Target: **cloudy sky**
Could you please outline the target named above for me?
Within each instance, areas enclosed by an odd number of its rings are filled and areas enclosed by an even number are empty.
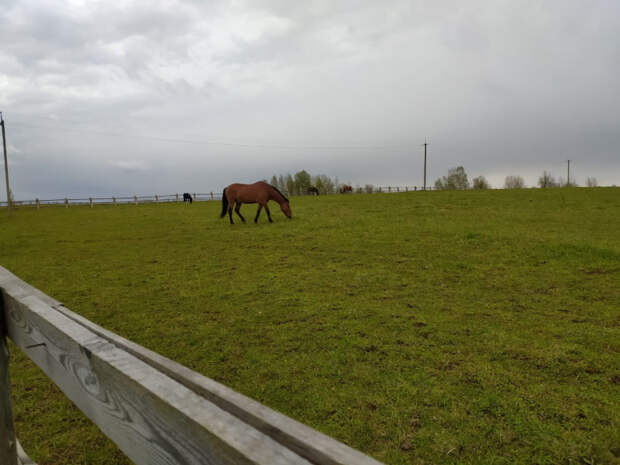
[[[578,183],[593,175],[602,184],[620,184],[620,3],[616,0],[361,1],[161,1],[3,0],[0,12],[0,108],[6,121],[11,183],[17,199],[93,195],[169,193],[218,190],[232,182],[248,182],[302,169],[330,175],[352,184],[421,185],[423,176],[423,145],[426,136],[429,142],[429,181],[433,181],[451,167],[463,165],[470,177],[484,175],[498,188],[506,175],[519,174],[532,186],[543,169],[565,178],[567,158]]]

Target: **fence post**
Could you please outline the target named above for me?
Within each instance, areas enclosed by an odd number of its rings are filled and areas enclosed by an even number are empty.
[[[65,203],[65,208],[68,208],[69,205],[68,200],[67,198],[64,199]]]
[[[37,197],[36,202],[36,208],[39,209],[40,209],[40,201]]]
[[[138,196],[134,195],[134,204],[136,205],[138,204],[137,197]]]
[[[392,192],[391,191],[391,187],[389,185],[388,187],[388,193]]]
[[[210,200],[213,200],[213,192],[210,192]]]
[[[382,191],[382,189],[380,185],[378,188],[378,192],[381,193]]]
[[[417,191],[417,186],[414,186],[414,191]]]
[[[159,201],[158,196],[159,195],[155,194],[155,202],[158,202]]]
[[[195,201],[199,200],[197,199],[197,195],[195,192],[194,195],[193,200]]]
[[[92,197],[89,197],[90,208],[93,208],[93,201]]]
[[[116,198],[114,197],[112,197],[114,207],[115,205],[116,207]]]
[[[10,392],[9,371],[9,355],[6,337],[6,332],[4,318],[4,310],[2,300],[2,296],[0,293],[0,464],[17,465],[17,442],[15,434]]]
[[[399,189],[398,185],[396,188],[397,192],[400,192]]]
[[[180,201],[179,200],[179,195],[180,194],[176,193],[176,202]]]
[[[408,186],[405,186],[405,192],[408,192]]]

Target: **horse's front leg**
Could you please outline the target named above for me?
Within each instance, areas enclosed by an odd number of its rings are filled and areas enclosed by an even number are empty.
[[[273,223],[273,221],[271,217],[269,207],[268,209],[267,203],[265,203],[264,208],[266,212],[270,223]]]
[[[256,223],[257,223],[262,207],[263,207],[262,204],[259,203],[256,215],[254,221]]]
[[[235,211],[237,214],[241,219],[243,223],[245,223],[245,219],[240,213],[240,209],[242,204],[243,203],[240,202],[236,203]]]

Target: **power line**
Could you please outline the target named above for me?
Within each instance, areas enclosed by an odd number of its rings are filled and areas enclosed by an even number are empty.
[[[355,146],[301,145],[269,144],[251,144],[239,142],[222,142],[211,140],[195,140],[141,135],[84,129],[53,126],[44,126],[18,122],[19,123],[12,123],[14,126],[41,129],[70,131],[89,134],[93,134],[107,136],[134,138],[161,141],[203,145],[218,145],[236,147],[279,149],[299,149],[328,150],[374,150],[404,148],[411,147],[411,144],[407,144],[367,146],[359,145]]]

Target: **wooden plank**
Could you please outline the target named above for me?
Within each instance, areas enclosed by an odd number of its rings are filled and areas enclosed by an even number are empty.
[[[29,286],[22,286],[19,280],[7,280],[5,275],[0,284],[4,300],[8,335],[60,388],[82,411],[138,465],[145,464],[309,464],[305,460],[267,436],[130,354],[115,346],[54,309],[30,291]]]
[[[315,464],[335,465],[356,464],[363,465],[381,465],[379,462],[305,425],[275,411],[211,379],[109,331],[67,309],[62,303],[42,293],[38,290],[22,282],[22,286],[27,287],[29,291],[69,318],[121,349],[133,355],[233,415]],[[2,284],[3,276],[16,278],[0,266],[0,288]]]
[[[6,327],[4,317],[2,296],[0,294],[0,464],[5,465],[17,465],[17,441],[15,435],[10,391],[9,370],[9,355],[6,337]]]
[[[63,304],[17,278],[5,269],[0,266],[0,288],[10,282],[17,282],[24,293],[35,296],[49,306],[116,347],[136,357],[237,418],[253,427],[312,463],[330,465],[358,464],[363,465],[381,465],[379,462],[325,435],[236,392],[217,382],[109,331],[67,309]]]

